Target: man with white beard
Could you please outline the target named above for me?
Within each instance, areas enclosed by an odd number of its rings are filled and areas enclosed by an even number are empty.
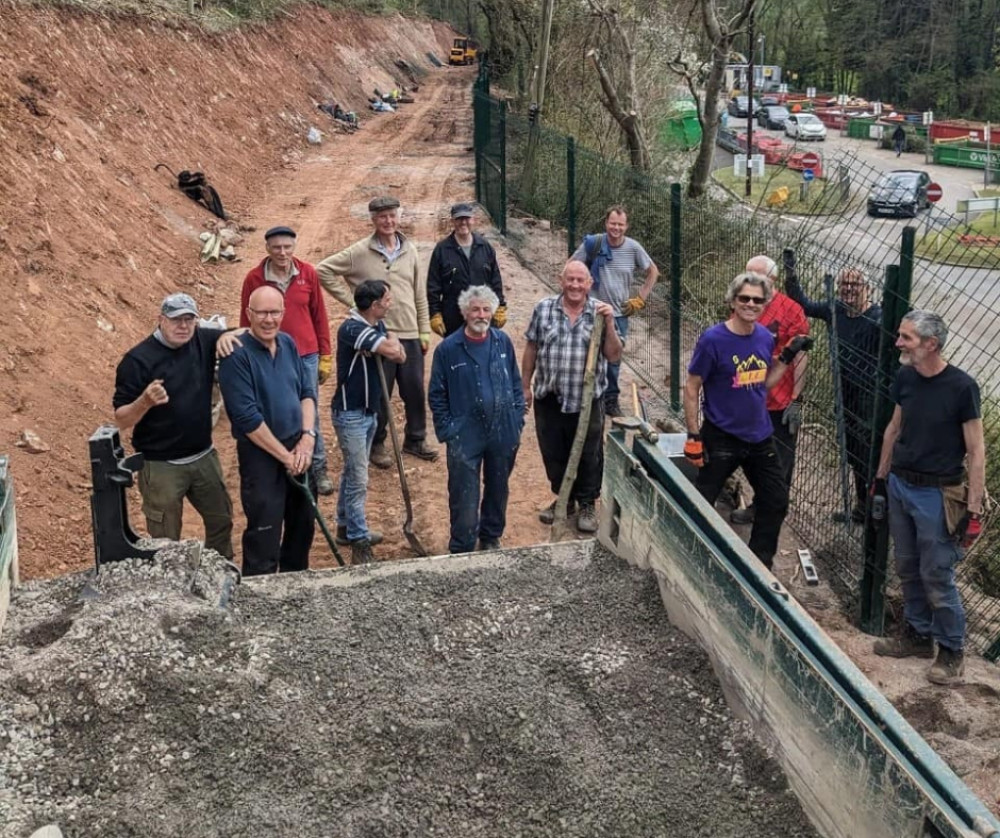
[[[438,440],[447,445],[448,482],[451,522],[450,553],[460,553],[499,548],[505,525],[509,486],[525,418],[525,404],[519,370],[511,338],[490,324],[500,300],[488,286],[472,286],[461,293],[457,302],[466,326],[448,336],[435,350],[428,398]]]

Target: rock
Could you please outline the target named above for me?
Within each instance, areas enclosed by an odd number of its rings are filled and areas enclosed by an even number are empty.
[[[97,327],[103,331],[108,332],[108,333],[113,332],[115,328],[113,324],[101,317],[98,317],[96,321]]]
[[[44,453],[50,451],[50,446],[41,440],[37,433],[29,429],[25,429],[16,443],[17,447],[24,448],[27,452],[35,454]]]

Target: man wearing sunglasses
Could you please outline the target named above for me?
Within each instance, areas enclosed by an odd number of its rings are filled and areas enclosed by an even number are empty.
[[[756,513],[749,543],[751,550],[769,570],[777,550],[779,533],[788,508],[788,491],[775,445],[773,424],[767,410],[767,392],[781,381],[800,352],[810,349],[813,340],[804,334],[793,337],[778,355],[774,355],[775,336],[757,322],[774,292],[768,279],[760,274],[742,273],[733,279],[725,297],[732,311],[729,319],[706,330],[698,340],[688,370],[684,396],[684,411],[689,432],[684,454],[690,463],[700,469],[695,486],[713,505],[728,478],[741,466],[753,489]],[[699,406],[704,418],[697,433]]]

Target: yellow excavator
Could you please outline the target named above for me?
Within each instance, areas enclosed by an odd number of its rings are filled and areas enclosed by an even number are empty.
[[[453,45],[449,57],[449,65],[470,65],[476,62],[477,54],[477,45],[475,41],[469,38],[454,38]]]

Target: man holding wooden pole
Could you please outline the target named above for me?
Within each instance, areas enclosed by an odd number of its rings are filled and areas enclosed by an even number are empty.
[[[585,263],[571,260],[564,267],[561,277],[561,294],[542,300],[536,305],[526,334],[526,345],[522,358],[522,380],[526,409],[535,408],[535,422],[540,451],[552,491],[558,495],[566,471],[581,415],[590,411],[576,476],[570,494],[570,512],[578,505],[577,529],[584,533],[597,532],[598,522],[595,503],[600,494],[603,475],[603,397],[607,384],[607,364],[620,361],[623,344],[615,327],[614,310],[609,304],[589,298],[592,279]],[[600,325],[604,332],[599,352],[594,359],[593,384],[588,405],[584,405],[585,379],[591,334]],[[539,513],[539,520],[551,525],[557,508],[554,502]]]

